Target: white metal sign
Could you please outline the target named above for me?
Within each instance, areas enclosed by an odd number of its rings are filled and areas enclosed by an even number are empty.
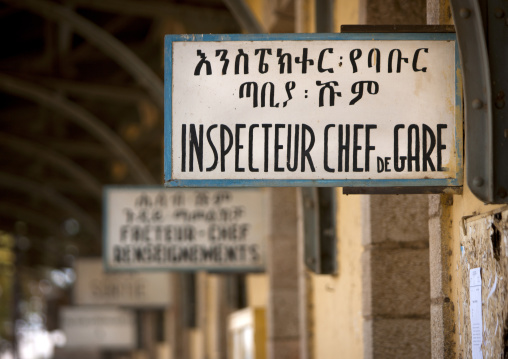
[[[132,349],[136,347],[135,317],[133,311],[104,307],[63,307],[60,312],[62,328],[66,336],[66,346],[72,348],[78,348],[78,347],[110,349]]]
[[[105,225],[104,238],[105,267],[110,270],[162,269],[173,270],[215,270],[260,271],[265,269],[265,245],[268,234],[267,199],[267,190],[262,188],[213,190],[209,189],[166,189],[158,187],[107,187],[104,196],[104,219]]]
[[[76,304],[83,305],[112,305],[136,307],[166,307],[170,305],[171,297],[170,278],[168,273],[147,273],[143,272],[129,273],[105,273],[102,259],[80,259],[75,263],[76,275],[76,281],[74,287],[74,300]]]
[[[457,49],[454,34],[321,34],[316,36],[300,35],[166,36],[166,124],[165,165],[167,186],[264,186],[312,185],[363,186],[448,186],[462,184],[462,141],[460,92]]]

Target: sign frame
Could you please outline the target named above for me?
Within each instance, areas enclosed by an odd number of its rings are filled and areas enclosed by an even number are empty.
[[[108,262],[108,246],[109,242],[108,237],[108,201],[105,200],[109,191],[114,190],[138,191],[143,190],[178,191],[180,188],[167,188],[163,186],[149,185],[141,185],[137,186],[131,185],[105,185],[103,189],[102,218],[103,225],[102,228],[102,264],[106,273],[112,273],[147,272],[158,272],[191,273],[199,271],[205,271],[209,273],[265,273],[267,269],[267,257],[268,243],[271,235],[268,229],[266,229],[266,237],[262,245],[264,260],[262,266],[245,266],[241,268],[235,267],[219,267],[215,268],[210,266],[178,267],[172,268],[168,266],[154,267],[149,266],[125,267],[112,267]],[[222,190],[229,190],[239,191],[252,189],[257,190],[268,190],[261,188],[226,188]],[[268,226],[270,219],[266,212],[265,217]],[[205,186],[200,187],[204,190],[213,190],[214,188],[209,188]],[[200,188],[191,187],[186,190],[199,190]],[[269,201],[267,193],[266,200],[264,206],[268,205],[267,201]],[[214,189],[221,190],[223,188],[216,188]]]
[[[326,34],[241,34],[222,35],[210,34],[166,35],[164,53],[164,187],[171,187],[330,187],[344,187],[383,188],[398,187],[429,188],[458,187],[463,186],[464,169],[463,162],[463,117],[462,94],[462,70],[460,64],[458,41],[455,33],[330,33]],[[172,179],[172,96],[172,66],[173,42],[264,41],[314,41],[317,40],[338,40],[342,41],[367,40],[385,40],[448,41],[455,41],[455,137],[454,150],[456,154],[456,170],[453,177],[449,178],[419,179],[279,179]]]

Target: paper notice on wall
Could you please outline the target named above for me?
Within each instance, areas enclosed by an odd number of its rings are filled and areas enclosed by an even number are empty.
[[[481,348],[483,328],[482,327],[482,302],[481,285],[482,287],[481,278],[481,268],[475,268],[470,270],[470,314],[472,337],[472,355],[473,359],[483,359]]]

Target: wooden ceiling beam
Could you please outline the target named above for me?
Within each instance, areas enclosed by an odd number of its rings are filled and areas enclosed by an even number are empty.
[[[117,134],[92,114],[76,104],[38,86],[6,75],[0,74],[0,89],[9,93],[29,99],[42,105],[53,109],[87,130],[103,143],[120,158],[124,159],[130,168],[132,176],[136,178],[141,184],[152,184],[156,182],[139,157],[127,145]]]
[[[102,197],[102,186],[92,175],[72,161],[58,153],[14,136],[0,133],[0,146],[9,148],[28,157],[36,159],[48,163],[57,168],[62,172],[73,179],[74,187],[84,188],[88,194],[92,194],[97,200],[101,201]]]
[[[41,198],[47,203],[57,208],[70,217],[73,217],[97,239],[101,239],[101,232],[97,223],[89,214],[74,203],[51,188],[40,183],[25,179],[25,178],[5,173],[0,172],[0,186],[6,190],[25,193],[31,197],[36,197]]]
[[[156,105],[163,111],[164,105],[164,89],[162,80],[151,70],[149,66],[145,63],[124,44],[99,26],[68,8],[46,0],[0,0],[13,6],[24,8],[54,21],[66,23],[70,25],[74,31],[91,43],[115,61],[136,79],[147,91]]]

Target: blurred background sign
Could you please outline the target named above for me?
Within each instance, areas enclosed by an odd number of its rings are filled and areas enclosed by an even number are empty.
[[[107,187],[104,197],[104,250],[106,270],[196,270],[263,271],[265,266],[265,245],[268,235],[267,190],[262,188],[244,189],[166,189],[159,187]]]
[[[132,349],[136,347],[136,340],[135,317],[134,312],[115,308],[103,307],[99,308],[89,307],[63,307],[61,310],[61,321],[62,327],[67,339],[66,346],[70,348],[73,347],[77,348],[81,347],[109,349]]]
[[[166,273],[105,273],[101,258],[78,259],[75,264],[76,276],[76,281],[74,287],[74,295],[75,303],[81,305],[113,305],[135,307],[167,307],[171,302],[170,276]]]

